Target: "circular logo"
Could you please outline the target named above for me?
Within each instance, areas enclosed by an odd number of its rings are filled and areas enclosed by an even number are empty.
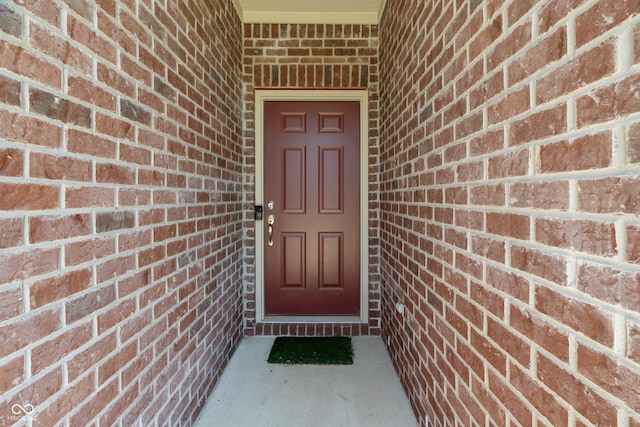
[[[30,404],[26,404],[23,406],[19,404],[16,404],[12,405],[11,410],[14,415],[28,415],[32,414],[35,410],[34,406]]]

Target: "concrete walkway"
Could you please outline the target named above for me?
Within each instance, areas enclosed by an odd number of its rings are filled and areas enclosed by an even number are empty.
[[[270,364],[266,362],[274,338],[248,337],[243,339],[196,423],[196,427],[384,427],[415,427],[417,423],[382,341],[379,337],[353,337],[354,365],[344,366],[287,365]]]

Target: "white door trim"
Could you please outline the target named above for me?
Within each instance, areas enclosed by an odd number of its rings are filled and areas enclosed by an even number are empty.
[[[368,120],[368,92],[364,90],[255,90],[255,204],[264,206],[264,166],[263,162],[264,150],[264,128],[263,123],[265,101],[358,101],[360,105],[360,253],[360,317],[350,316],[287,316],[269,317],[265,315],[264,294],[264,232],[263,221],[255,221],[255,265],[256,323],[275,322],[300,323],[331,322],[368,323],[369,312],[368,281],[369,248],[368,241],[368,207],[369,203],[368,192]]]

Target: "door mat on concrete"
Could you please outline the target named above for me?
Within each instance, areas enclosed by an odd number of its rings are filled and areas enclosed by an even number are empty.
[[[353,349],[350,337],[277,337],[273,345],[267,361],[274,364],[300,364],[323,365],[348,365],[353,364]]]

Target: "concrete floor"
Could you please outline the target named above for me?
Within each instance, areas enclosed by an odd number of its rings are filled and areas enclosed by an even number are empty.
[[[353,337],[354,364],[345,366],[285,365],[270,364],[266,362],[274,338],[248,337],[243,339],[196,423],[194,427],[258,427],[388,427],[412,427],[418,425],[382,341],[379,337]]]

